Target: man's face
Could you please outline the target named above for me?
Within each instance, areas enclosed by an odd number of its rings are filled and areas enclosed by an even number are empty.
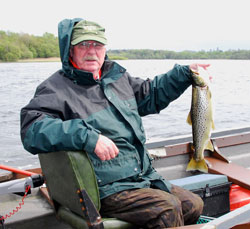
[[[101,68],[104,62],[105,57],[106,49],[104,45],[98,42],[94,41],[84,41],[80,43],[72,47],[74,48],[70,50],[70,54],[72,59],[80,69],[88,72],[92,72],[94,76],[96,76]]]

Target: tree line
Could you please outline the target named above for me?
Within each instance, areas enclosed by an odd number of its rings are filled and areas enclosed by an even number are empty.
[[[214,50],[206,51],[203,50],[199,51],[183,51],[179,52],[164,50],[137,49],[139,50],[133,49],[135,50],[110,50],[108,51],[108,55],[110,59],[243,59],[247,60],[250,59],[250,50],[233,50],[223,51],[218,49]]]
[[[10,62],[13,61],[17,61],[21,59],[44,58],[55,57],[59,57],[58,38],[50,33],[44,33],[43,36],[37,36],[31,35],[24,33],[19,33],[7,32],[0,30],[0,61]],[[137,49],[125,50],[108,50],[107,53],[110,59],[250,59],[250,50],[233,50],[223,51],[218,49],[214,50],[204,51],[205,50],[197,51],[184,51],[178,52],[166,50]]]
[[[54,34],[48,33],[44,33],[43,36],[36,36],[23,33],[16,33],[10,32],[0,31],[0,60],[3,61],[9,62],[13,61],[17,61],[21,59],[43,58],[54,57],[59,57],[58,38],[53,35]]]

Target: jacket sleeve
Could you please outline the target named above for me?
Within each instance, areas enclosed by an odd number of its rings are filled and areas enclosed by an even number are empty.
[[[61,103],[59,98],[56,98],[56,94],[46,88],[40,89],[36,92],[35,96],[26,107],[22,108],[21,113],[21,137],[24,148],[32,154],[42,153],[65,150],[84,150],[88,152],[93,152],[98,139],[99,131],[93,128],[82,119],[75,119],[65,120],[59,108],[60,107],[64,109],[65,104]]]
[[[130,77],[130,84],[132,85],[136,98],[138,106],[138,111],[141,116],[145,116],[145,115],[158,113],[169,105],[169,103],[178,98],[192,83],[192,73],[189,68],[189,66],[185,66],[176,64],[173,69],[166,73],[161,75],[156,76],[153,80],[147,79],[149,80],[139,80],[135,78]]]

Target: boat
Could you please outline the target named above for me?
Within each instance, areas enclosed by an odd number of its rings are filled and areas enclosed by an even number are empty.
[[[53,195],[51,195],[52,186],[49,194],[46,184],[32,189],[31,193],[25,197],[14,194],[4,194],[0,195],[0,215],[7,214],[15,209],[16,213],[7,218],[4,223],[6,228],[34,228],[63,229],[74,228],[69,225],[69,220],[65,220],[57,213],[62,213],[67,218],[68,208],[58,208],[57,201],[53,201]],[[215,148],[214,152],[205,151],[205,158],[209,166],[209,174],[218,174],[228,177],[229,189],[232,185],[236,185],[250,192],[250,127],[239,128],[215,132],[210,136]],[[166,179],[174,181],[201,175],[199,172],[186,172],[186,167],[190,158],[190,144],[192,141],[192,136],[182,136],[165,139],[152,139],[147,142],[147,147],[151,156],[154,158],[153,165],[158,172]],[[184,229],[195,228],[250,228],[250,201],[238,208],[216,217],[203,216],[203,221],[195,225],[179,227]],[[90,215],[87,211],[87,224],[83,227],[77,228],[118,228],[113,224],[108,224],[106,220],[102,225],[102,220],[96,211],[89,202],[91,198],[86,192],[79,192],[79,199],[84,201],[78,204],[84,209],[90,209]],[[43,167],[29,170],[27,174],[20,174],[19,171],[0,173],[0,185],[4,183],[16,180],[26,179],[28,174],[38,174],[45,172]],[[134,227],[125,223],[119,228],[132,228]],[[42,163],[44,158],[39,157]],[[62,201],[67,200],[66,195]],[[212,207],[212,211],[217,210]],[[81,217],[78,216],[77,220]]]

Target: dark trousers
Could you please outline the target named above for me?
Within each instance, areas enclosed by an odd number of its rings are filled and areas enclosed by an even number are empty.
[[[161,228],[174,227],[192,224],[196,223],[203,209],[203,201],[199,196],[185,189],[173,185],[172,189],[170,193],[157,189],[148,188],[128,190],[117,193],[105,198],[101,202],[102,205],[101,212],[102,217],[114,217],[131,223],[139,227],[156,229]]]

